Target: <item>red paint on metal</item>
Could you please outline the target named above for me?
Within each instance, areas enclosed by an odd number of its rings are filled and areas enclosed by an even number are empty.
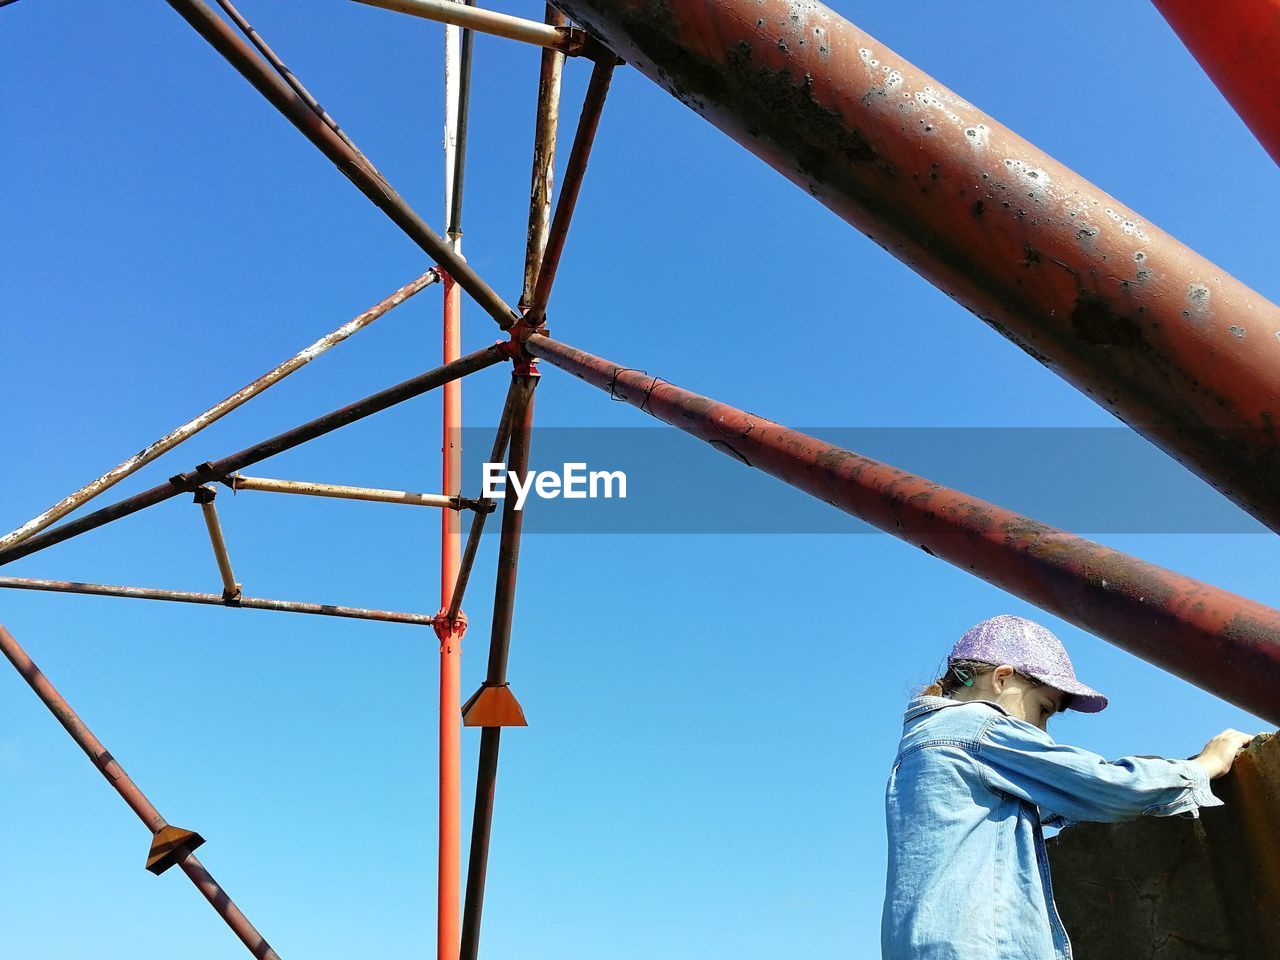
[[[1275,162],[1280,163],[1280,0],[1153,0],[1154,4]]]
[[[729,455],[990,582],[1263,718],[1280,723],[1280,611],[1060,530],[652,377],[537,334],[524,344],[531,353],[663,421],[709,443]]]
[[[466,619],[460,616],[447,624],[439,617],[440,661],[439,721],[439,798],[437,955],[440,960],[457,960],[460,939],[461,813],[461,647]],[[456,380],[444,385],[442,425],[442,493],[455,498],[461,495],[462,465],[461,432],[461,382]],[[447,614],[460,568],[460,517],[458,511],[441,511],[441,562],[440,591],[441,615]],[[447,365],[460,357],[461,289],[448,277],[444,286],[443,325],[443,362]]]
[[[18,672],[118,793],[154,835],[165,833],[169,825],[120,765],[101,743],[7,630],[0,625],[0,648]],[[278,956],[193,854],[188,851],[178,864],[233,931],[258,960],[279,960]]]
[[[944,291],[1046,366],[1075,385],[1272,528],[1280,527],[1280,309],[1005,127],[815,0],[559,0],[556,5],[626,60]]]

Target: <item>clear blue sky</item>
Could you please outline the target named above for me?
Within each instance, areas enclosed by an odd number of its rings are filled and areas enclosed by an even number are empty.
[[[504,737],[482,951],[491,958],[871,957],[877,951],[884,854],[882,796],[905,702],[967,625],[999,612],[1037,615],[1027,605],[886,536],[541,536],[526,542],[510,673],[532,725]],[[7,530],[422,271],[424,257],[161,1],[103,4],[26,0],[0,11],[0,285],[0,525]],[[285,958],[430,955],[434,946],[435,638],[416,628],[126,601],[10,593],[0,596],[3,621],[169,819],[209,838],[201,857]],[[615,80],[555,295],[553,329],[567,341],[790,424],[843,426],[1110,426],[1109,416],[641,77],[623,68]],[[919,2],[911,7],[844,0],[836,8],[913,62],[1268,296],[1280,296],[1274,261],[1280,175],[1148,3]],[[243,951],[181,875],[145,874],[146,832],[17,677],[0,670],[0,923],[13,956],[238,958]],[[303,4],[245,0],[243,10],[423,216],[441,221],[441,28],[339,0]],[[392,507],[245,497],[224,501],[224,521],[245,590],[260,595],[434,611],[438,576],[437,516]],[[520,279],[537,54],[507,41],[477,39],[466,213],[469,260],[513,303]],[[437,364],[440,296],[433,288],[119,489],[126,494]],[[1049,616],[1085,680],[1113,697],[1104,715],[1067,715],[1051,732],[1105,754],[1191,754],[1223,727],[1264,730],[1264,722]],[[213,591],[217,582],[197,510],[183,498],[6,568],[5,573]],[[273,461],[264,474],[416,489],[436,487],[439,400],[427,397]],[[1104,542],[1274,605],[1280,544],[1269,535],[1104,535]],[[541,424],[648,426],[643,416],[550,369],[537,396]],[[470,597],[464,689],[479,685],[487,643],[493,543],[487,543]],[[466,382],[466,423],[493,423],[506,377],[500,370]],[[468,307],[466,348],[494,340],[492,322]],[[588,67],[568,67],[564,112],[575,117]],[[477,736],[466,733],[465,780],[471,782]],[[498,6],[536,18],[542,5],[523,0]]]

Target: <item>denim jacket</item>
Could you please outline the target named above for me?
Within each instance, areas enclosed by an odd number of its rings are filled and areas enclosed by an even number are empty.
[[[904,716],[904,731],[886,789],[888,845],[887,890],[882,919],[882,960],[1072,960],[1071,946],[1054,904],[1042,826],[1068,826],[1078,821],[1118,822],[1144,815],[1199,817],[1198,808],[1223,804],[1210,790],[1207,774],[1198,763],[1179,759],[1123,757],[1112,762],[1086,750],[1058,743],[1033,724],[1013,717],[1002,707],[991,701],[955,701],[935,695],[911,699]]]

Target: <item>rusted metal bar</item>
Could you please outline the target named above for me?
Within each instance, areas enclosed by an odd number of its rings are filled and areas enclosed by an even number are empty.
[[[434,260],[443,267],[470,296],[506,330],[516,321],[514,312],[408,205],[362,156],[333,131],[297,93],[223,20],[214,14],[203,0],[165,0],[181,16],[305,136],[333,162],[344,175]]]
[[[554,168],[564,56],[556,50],[544,48],[541,58],[532,163],[529,216],[522,293],[517,307],[525,312],[532,302],[538,274],[546,247],[550,223],[554,181]],[[567,27],[567,18],[548,3],[546,7],[546,23],[557,29]]]
[[[208,486],[200,486],[194,493],[195,502],[201,507],[211,544],[223,584],[223,600],[233,605],[241,595],[241,586],[235,578],[225,540],[217,512],[215,501],[217,492],[215,488]]]
[[[492,821],[501,727],[482,728],[464,905],[460,960],[477,960]],[[504,500],[488,664],[485,687],[505,687],[515,598],[523,512],[515,508],[515,497],[508,496]],[[516,373],[513,383],[514,396],[508,467],[509,473],[523,479],[528,475],[534,392],[537,382],[537,374]]]
[[[363,4],[442,23],[455,25],[471,30],[557,50],[568,56],[578,56],[583,50],[584,37],[580,31],[573,31],[567,27],[559,28],[529,20],[454,2],[454,0],[356,0]]]
[[[1205,3],[1201,0],[1153,0],[1154,4],[1219,90],[1229,102],[1275,162],[1280,163],[1280,0],[1218,0],[1214,3]]]
[[[443,615],[443,623],[456,623],[474,564],[487,518],[495,506],[494,501],[483,500],[479,501],[487,507],[476,510],[469,529],[468,538],[457,571],[449,603]]]
[[[16,546],[0,552],[0,566],[184,493],[191,493],[202,484],[220,480],[246,467],[399,403],[430,391],[450,381],[501,362],[505,357],[500,344],[495,344],[330,413],[217,461],[203,464],[192,471],[174,476],[167,482],[33,537]]]
[[[376,320],[438,279],[438,272],[433,268],[327,335],[318,340],[233,394],[153,443],[47,510],[0,539],[0,553],[25,541],[175,447]]]
[[[280,960],[275,952],[191,851],[203,841],[195,834],[170,826],[114,758],[94,735],[4,626],[0,626],[0,648],[26,682],[153,835],[153,852],[157,843],[172,837],[177,842],[163,855],[168,859],[161,870],[176,862],[254,957],[264,960]]]
[[[368,488],[311,482],[252,477],[237,474],[226,478],[221,482],[236,491],[244,490],[387,503],[413,505],[456,511],[479,509],[482,501],[468,498],[376,488]]]
[[[665,422],[707,442],[731,456],[996,585],[1220,697],[1273,722],[1280,721],[1280,611],[1068,533],[649,376],[536,334],[526,340],[527,351]]]
[[[1101,404],[1273,529],[1280,528],[1280,349],[1280,309],[1013,133],[820,3],[785,0],[557,0],[556,5],[599,40],[1054,371]]]
[[[487,516],[496,508],[493,500],[481,499],[473,517],[464,551],[450,593],[450,600],[443,616],[443,623],[452,624],[457,619],[477,554]],[[514,403],[519,387],[514,379],[507,393],[488,463],[498,463],[504,460],[511,432]]]
[[[455,105],[455,131],[449,151],[451,161],[446,171],[448,195],[446,225],[446,236],[454,245],[455,251],[460,253],[461,227],[470,96],[473,35],[471,30],[447,26],[446,31],[458,30],[458,60],[455,86],[456,92],[452,99]],[[474,0],[454,0],[468,6],[473,4]]]
[[[567,163],[564,177],[539,269],[531,305],[527,313],[527,325],[534,327],[543,324],[552,287],[561,257],[612,77],[617,61],[606,55],[595,62]]]
[[[429,627],[434,625],[436,617],[430,615],[306,602],[277,600],[242,596],[230,599],[216,594],[30,578],[0,577],[0,589],[12,589],[188,603],[377,621]]]
[[[254,46],[262,56],[288,85],[334,133],[342,139],[372,170],[374,166],[278,56],[252,26],[228,0],[215,0],[228,17]]]

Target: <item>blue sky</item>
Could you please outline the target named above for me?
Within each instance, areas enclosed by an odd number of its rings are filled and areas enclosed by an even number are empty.
[[[532,725],[504,737],[482,948],[492,958],[871,957],[877,947],[884,864],[882,796],[905,702],[968,625],[1001,611],[1039,616],[1030,606],[885,536],[538,535],[525,543],[510,675]],[[424,257],[160,0],[120,5],[28,0],[0,11],[1,154],[0,523],[7,530],[421,272]],[[424,956],[434,951],[435,638],[416,628],[91,598],[5,593],[3,621],[170,821],[205,834],[204,861],[284,957]],[[789,424],[841,426],[1110,426],[1109,416],[637,74],[620,69],[614,83],[550,312],[555,334],[587,349]],[[838,12],[1273,300],[1280,173],[1147,3],[920,2],[911,7],[841,1]],[[14,955],[233,958],[243,951],[181,875],[144,873],[146,832],[14,674],[0,673],[0,923]],[[340,0],[302,4],[245,0],[242,9],[408,200],[434,224],[442,218],[440,28]],[[255,595],[435,611],[438,516],[387,506],[243,497],[221,503],[238,576]],[[464,240],[471,264],[513,303],[520,277],[538,53],[503,40],[477,39]],[[440,290],[431,289],[112,493],[135,491],[437,364]],[[1050,732],[1104,754],[1191,754],[1220,729],[1265,730],[1264,722],[1050,616],[1084,680],[1113,697],[1103,716],[1068,715]],[[197,510],[183,498],[6,568],[6,573],[212,591],[218,583]],[[261,474],[431,491],[438,478],[438,399],[429,396],[278,458]],[[1280,546],[1271,535],[1104,535],[1103,542],[1267,603],[1280,604]],[[536,400],[541,424],[624,428],[651,422],[551,369]],[[469,598],[464,693],[483,677],[494,552],[487,542]],[[507,378],[499,369],[466,381],[466,424],[493,423]],[[467,307],[465,349],[496,339],[491,321]],[[589,67],[569,64],[565,116],[575,117]],[[471,781],[477,736],[467,732],[464,779]],[[541,7],[522,0],[498,8],[536,18]]]

